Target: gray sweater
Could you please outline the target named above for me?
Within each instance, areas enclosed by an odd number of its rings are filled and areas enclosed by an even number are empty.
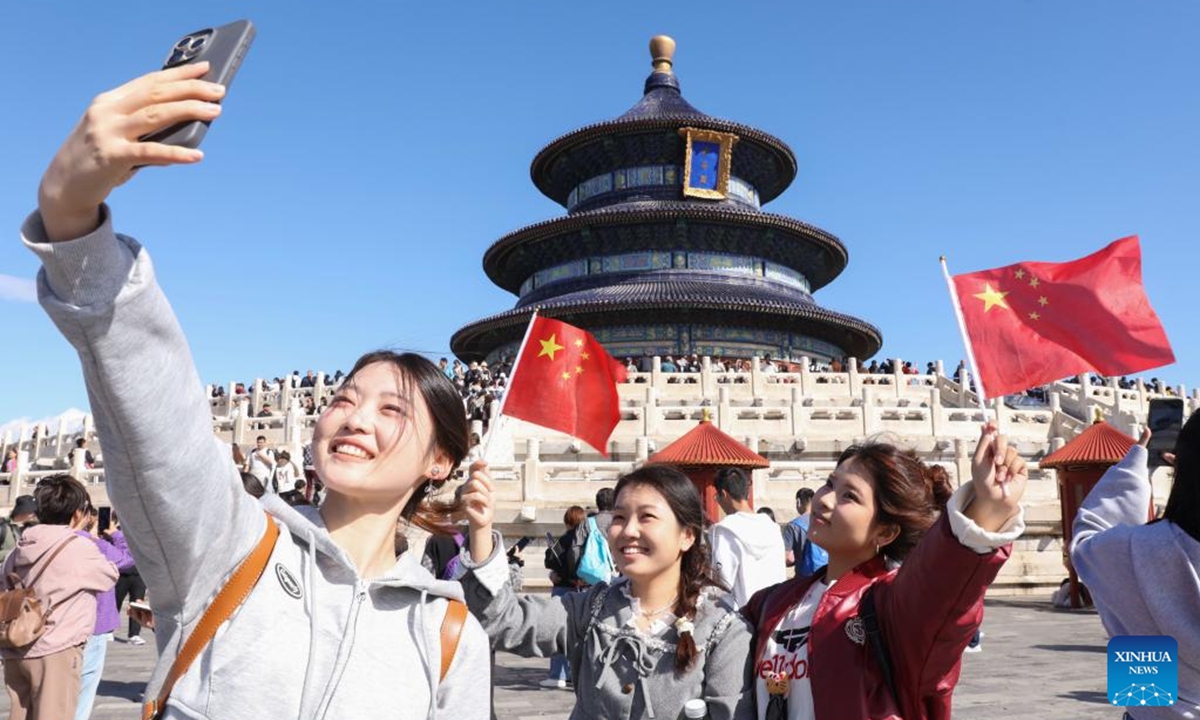
[[[1130,708],[1130,715],[1138,720],[1157,719],[1200,718],[1200,581],[1200,544],[1169,520],[1146,525],[1152,494],[1147,464],[1147,450],[1136,444],[1121,462],[1108,470],[1084,501],[1074,521],[1070,558],[1082,582],[1088,587],[1108,635],[1170,635],[1178,642],[1178,699],[1173,706]]]
[[[676,631],[672,626],[661,636],[644,635],[628,624],[633,615],[624,578],[560,597],[518,595],[507,581],[501,537],[496,533],[496,550],[484,563],[475,564],[465,552],[461,563],[468,569],[462,580],[469,608],[483,624],[495,648],[534,658],[564,653],[569,658],[576,699],[571,720],[595,718],[604,720],[653,718],[664,720],[683,718],[683,705],[690,699],[705,699],[712,720],[752,720],[755,716],[752,688],[751,627],[733,608],[715,595],[706,595],[695,616],[694,640],[702,652],[691,669],[681,675],[675,671]]]
[[[293,509],[273,494],[260,503],[245,493],[227,447],[213,436],[210,411],[182,331],[157,283],[149,255],[136,241],[115,235],[107,207],[101,228],[69,243],[45,243],[41,219],[35,212],[21,229],[25,243],[43,260],[37,283],[40,302],[79,354],[96,423],[104,448],[108,489],[155,610],[159,659],[145,696],[153,698],[182,644],[231,572],[259,540],[269,520],[282,530],[265,572],[243,604],[176,686],[165,717],[222,720],[277,718],[446,718],[478,720],[489,717],[488,694],[478,689],[490,681],[489,651],[481,626],[468,622],[446,681],[440,683],[440,627],[449,598],[462,598],[458,584],[434,580],[410,552],[381,578],[362,579],[349,556],[331,538],[314,508]]]

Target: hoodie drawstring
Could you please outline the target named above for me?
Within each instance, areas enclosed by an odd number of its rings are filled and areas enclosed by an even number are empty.
[[[316,610],[317,606],[315,594],[316,589],[315,574],[318,570],[316,560],[316,545],[314,532],[310,530],[305,537],[308,546],[306,571],[304,575],[305,589],[305,596],[309,604],[310,632],[310,645],[301,695],[300,706],[302,714],[307,706],[307,697],[309,693],[311,674],[313,669],[317,644],[316,629]]]

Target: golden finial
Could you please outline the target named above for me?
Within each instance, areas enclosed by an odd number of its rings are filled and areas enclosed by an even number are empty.
[[[676,44],[670,36],[664,35],[657,35],[650,40],[650,50],[654,72],[672,74],[673,60]]]
[[[712,417],[710,408],[704,407],[702,410],[702,418],[701,422],[704,423],[711,422]]]

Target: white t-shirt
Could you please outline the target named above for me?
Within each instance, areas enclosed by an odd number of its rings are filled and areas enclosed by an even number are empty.
[[[763,656],[758,659],[755,666],[755,691],[759,720],[765,720],[769,699],[766,682],[768,672],[785,673],[790,677],[787,701],[787,720],[814,720],[814,705],[808,665],[808,640],[815,612],[821,599],[830,586],[820,579],[812,584],[802,600],[785,615],[766,642]]]
[[[285,492],[294,490],[295,481],[300,478],[295,465],[291,460],[278,464],[275,469],[275,484],[278,492]]]
[[[274,458],[274,451],[268,448],[261,451],[270,460],[269,464],[263,460],[257,448],[251,452],[249,459],[249,472],[256,478],[265,485],[270,477],[275,465]]]

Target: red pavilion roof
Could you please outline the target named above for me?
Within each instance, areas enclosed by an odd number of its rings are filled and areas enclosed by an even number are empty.
[[[770,465],[769,461],[711,423],[708,419],[704,419],[696,427],[649,458],[649,463],[660,464],[669,464],[686,467],[711,466],[753,468],[766,468]]]
[[[1063,469],[1069,466],[1090,465],[1108,466],[1119,462],[1135,442],[1132,438],[1117,430],[1105,422],[1098,421],[1061,448],[1047,456],[1039,463],[1040,467]]]

